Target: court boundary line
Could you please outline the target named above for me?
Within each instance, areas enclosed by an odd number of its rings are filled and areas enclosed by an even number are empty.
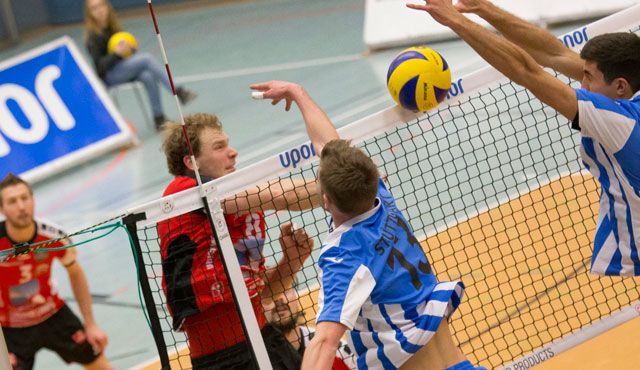
[[[174,79],[176,84],[183,84],[193,82],[199,82],[234,77],[238,77],[250,75],[281,71],[291,70],[321,66],[340,63],[353,62],[365,59],[362,54],[348,54],[323,58],[310,59],[294,62],[274,64],[265,66],[260,66],[236,69],[181,76]],[[131,89],[131,86],[126,86],[122,89]]]
[[[154,357],[156,358],[149,359],[140,364],[136,365],[132,367],[129,367],[129,370],[140,370],[159,362],[159,357]],[[174,356],[178,355],[183,351],[189,347],[186,343],[179,346],[178,346],[169,353],[168,353],[170,361],[173,357]],[[179,361],[176,357],[173,361]]]

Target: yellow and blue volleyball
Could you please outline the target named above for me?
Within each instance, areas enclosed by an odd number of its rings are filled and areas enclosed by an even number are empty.
[[[425,112],[435,107],[444,100],[451,86],[451,73],[448,65],[444,58],[437,52],[427,47],[412,47],[402,51],[393,61],[389,67],[387,77],[387,87],[393,99],[401,106],[408,110]]]
[[[136,38],[132,34],[128,32],[121,31],[115,33],[109,38],[107,46],[107,50],[109,54],[113,54],[115,50],[116,45],[123,41],[129,44],[133,50],[138,49],[138,44]],[[124,55],[125,58],[130,56],[131,54],[127,55]]]

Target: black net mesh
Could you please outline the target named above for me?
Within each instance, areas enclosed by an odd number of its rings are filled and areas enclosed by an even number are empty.
[[[466,287],[464,300],[450,322],[453,333],[462,350],[473,363],[495,368],[578,330],[639,299],[638,280],[633,278],[599,277],[588,274],[599,199],[598,186],[593,178],[582,169],[579,151],[579,135],[571,130],[569,122],[516,84],[503,83],[486,89],[465,100],[366,141],[361,146],[378,164],[390,190],[421,241],[439,280],[462,280]],[[162,286],[163,266],[159,234],[169,233],[175,241],[180,235],[197,236],[174,242],[170,268],[165,255],[165,279],[170,272],[175,285],[171,299],[185,306],[180,311],[186,314],[203,302],[195,301],[178,281],[197,280],[207,287],[224,289],[223,272],[206,255],[216,258],[204,212],[199,210],[178,217],[177,222],[139,230],[138,235],[168,351],[174,357],[174,368],[190,368],[189,353],[198,358],[205,351],[234,345],[241,335],[232,304],[214,310],[201,321],[210,320],[206,330],[194,330],[189,344],[170,314]],[[260,217],[242,214],[230,228],[232,235],[240,230],[265,240],[262,252],[267,270],[286,258],[279,238],[281,225],[291,222],[304,229],[315,245],[311,254],[297,274],[293,289],[284,294],[263,297],[268,319],[285,331],[296,330],[303,346],[313,328],[317,305],[317,263],[321,242],[328,229],[328,217],[322,209],[300,211],[265,212],[263,231]],[[252,251],[261,246],[253,237],[241,241],[235,237],[239,258],[259,271],[260,257]],[[296,169],[275,182],[283,184],[290,180],[315,180],[316,164]],[[232,361],[250,356],[246,350],[236,346],[215,360]],[[349,347],[342,347],[338,355],[353,365]],[[245,271],[245,277],[258,284],[253,273]],[[200,248],[205,257],[189,258]],[[212,294],[204,300],[210,303],[216,299]],[[300,202],[308,203],[307,197],[301,196]]]

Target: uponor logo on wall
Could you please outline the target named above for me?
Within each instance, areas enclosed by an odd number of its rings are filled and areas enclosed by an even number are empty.
[[[111,103],[92,70],[81,57],[71,39],[65,37],[11,59],[0,66],[0,163],[0,178],[10,172],[20,174],[37,172],[48,167],[50,174],[70,165],[73,158],[85,160],[115,144],[120,145],[133,139],[133,135]]]

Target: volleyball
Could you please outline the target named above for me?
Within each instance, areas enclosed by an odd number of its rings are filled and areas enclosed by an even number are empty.
[[[404,50],[393,60],[389,67],[387,77],[387,87],[393,99],[401,106],[408,110],[425,112],[435,107],[444,100],[451,86],[451,74],[447,62],[439,53],[427,47],[412,47]]]
[[[117,45],[122,41],[128,43],[134,50],[138,48],[138,44],[136,39],[131,33],[122,31],[116,33],[111,36],[108,42],[108,53],[113,54]],[[125,58],[129,57],[133,53],[129,53],[121,56]]]

